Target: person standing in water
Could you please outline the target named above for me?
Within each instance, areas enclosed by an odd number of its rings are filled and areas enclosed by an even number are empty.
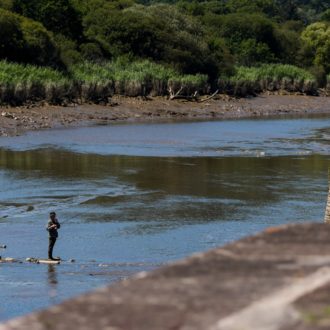
[[[60,223],[59,223],[57,218],[56,217],[56,213],[54,212],[50,212],[50,218],[47,224],[47,226],[46,228],[49,234],[49,238],[48,255],[48,259],[53,260],[60,260],[56,258],[53,258],[53,249],[57,239],[58,235],[58,231],[57,231],[60,227]]]

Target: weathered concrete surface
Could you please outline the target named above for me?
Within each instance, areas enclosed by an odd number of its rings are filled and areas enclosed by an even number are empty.
[[[329,224],[330,222],[330,190],[329,188],[327,202],[326,206],[325,217],[324,221]]]
[[[98,329],[117,330],[121,329],[172,330],[176,329],[189,330],[223,330],[330,329],[330,226],[326,224],[306,224],[304,225],[292,225],[269,229],[264,232],[203,254],[195,255],[183,261],[147,274],[142,273],[133,278],[113,286],[68,301],[44,311],[11,321],[1,326],[0,330],[25,329],[41,330],[48,329]]]

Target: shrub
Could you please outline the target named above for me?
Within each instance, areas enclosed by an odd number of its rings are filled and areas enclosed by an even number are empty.
[[[29,65],[25,65],[14,63],[10,63],[6,61],[0,61],[0,104],[21,105],[29,101],[38,101],[45,100],[51,103],[58,104],[67,99],[71,99],[75,98],[74,91],[71,90],[72,82],[58,71],[48,68]]]
[[[6,59],[12,61],[27,63],[31,63],[39,65],[45,65],[60,66],[59,52],[57,50],[52,36],[41,24],[34,21],[12,13],[6,10],[0,9],[0,59]]]
[[[220,78],[218,83],[220,88],[228,93],[240,96],[257,93],[261,91],[270,91],[285,90],[291,92],[301,92],[309,94],[316,94],[317,90],[317,83],[315,77],[307,71],[291,65],[272,64],[274,65],[263,65],[259,67],[237,67],[235,75],[228,78]]]
[[[30,63],[34,63],[40,65],[47,65],[51,64],[55,65],[59,65],[59,53],[57,50],[51,35],[41,24],[31,20],[25,19],[21,19],[21,29],[23,37],[25,43],[24,50],[25,62]]]

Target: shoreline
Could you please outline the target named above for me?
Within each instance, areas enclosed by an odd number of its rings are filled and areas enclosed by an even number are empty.
[[[330,98],[323,96],[285,95],[276,95],[262,94],[256,97],[236,99],[221,94],[216,99],[212,99],[205,102],[194,102],[182,100],[171,100],[161,97],[154,98],[150,100],[118,96],[114,96],[110,105],[104,105],[88,104],[67,106],[33,105],[18,107],[0,107],[0,136],[11,136],[20,135],[33,130],[67,127],[79,127],[88,125],[107,124],[118,122],[139,122],[173,120],[193,120],[253,118],[278,117],[286,115],[330,114]]]

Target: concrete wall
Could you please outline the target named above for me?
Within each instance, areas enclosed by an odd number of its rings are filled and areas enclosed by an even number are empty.
[[[329,223],[330,225],[330,189],[329,189],[327,201],[325,215],[325,220],[324,218],[325,223]]]

